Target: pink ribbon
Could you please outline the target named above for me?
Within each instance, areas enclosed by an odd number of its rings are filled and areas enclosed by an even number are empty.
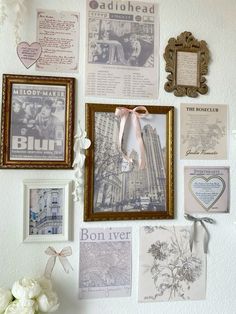
[[[146,107],[142,106],[138,106],[133,109],[129,109],[124,107],[117,107],[115,112],[115,116],[120,118],[120,128],[119,132],[118,145],[119,149],[123,155],[123,156],[128,162],[132,162],[132,159],[130,158],[123,152],[122,147],[122,140],[124,132],[126,122],[128,118],[129,114],[131,114],[131,120],[134,127],[135,128],[136,138],[138,142],[140,149],[140,156],[139,167],[140,169],[144,169],[146,165],[146,156],[145,149],[141,133],[141,129],[140,118],[144,117],[148,115],[148,111]]]
[[[59,258],[59,260],[63,267],[66,273],[69,273],[70,268],[72,271],[73,269],[67,258],[67,256],[71,256],[72,254],[72,250],[70,246],[63,248],[59,254],[53,247],[48,247],[46,251],[44,252],[48,255],[51,256],[48,260],[47,264],[46,265],[45,272],[44,274],[46,278],[51,278],[51,275],[55,265],[57,257]]]

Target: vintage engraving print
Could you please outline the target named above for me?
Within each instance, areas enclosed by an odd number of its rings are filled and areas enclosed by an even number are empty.
[[[120,297],[131,296],[132,259],[132,228],[82,228],[80,231],[80,252],[79,275],[79,299],[96,298]]]
[[[227,159],[228,143],[227,131],[228,119],[228,105],[188,104],[181,104],[181,128],[180,151],[181,159],[199,159],[197,160],[214,159],[221,160]]]
[[[185,212],[189,213],[200,212],[215,212],[213,213],[222,212],[224,213],[229,211],[229,167],[185,167],[184,172],[184,185],[185,197],[184,195]]]
[[[139,302],[147,302],[170,301],[204,299],[206,287],[206,256],[203,251],[202,240],[202,229],[198,229],[198,237],[191,253],[189,242],[190,231],[189,227],[182,227],[178,226],[164,227],[147,226],[140,228],[140,250],[139,273]]]
[[[143,99],[147,98],[152,99],[158,97],[158,70],[159,66],[158,53],[159,48],[158,11],[158,6],[152,2],[120,1],[87,0],[87,25],[88,31],[86,61],[86,95],[90,96],[118,98],[132,98]]]
[[[60,12],[52,10],[37,10],[37,41],[42,45],[42,53],[36,64],[36,70],[40,71],[59,72],[74,72],[78,71],[79,63],[79,13],[75,12],[62,11]]]

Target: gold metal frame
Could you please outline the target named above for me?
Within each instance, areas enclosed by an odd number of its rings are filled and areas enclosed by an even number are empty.
[[[191,32],[184,31],[177,38],[170,38],[166,47],[164,55],[163,55],[166,62],[165,70],[170,73],[167,77],[167,81],[164,86],[164,87],[167,92],[174,92],[174,95],[180,97],[182,96],[197,97],[199,92],[201,94],[206,94],[208,91],[208,87],[206,83],[206,79],[204,75],[208,74],[209,52],[207,44],[204,40],[199,41],[195,39]],[[178,64],[177,63],[177,52],[192,52],[198,54],[198,66],[197,85],[195,86],[178,85],[176,77]]]
[[[86,150],[85,177],[84,221],[125,220],[159,219],[174,219],[174,143],[174,107],[170,106],[146,106],[150,114],[162,114],[166,115],[166,210],[165,212],[146,211],[138,212],[140,211],[124,212],[105,212],[95,213],[93,212],[94,192],[94,161],[95,155],[94,151],[95,129],[95,112],[114,112],[117,107],[122,107],[122,105],[94,104],[86,104],[86,129],[88,137],[92,140],[92,144],[88,150]],[[131,109],[135,108],[135,106],[125,105],[124,107]]]
[[[5,169],[71,169],[73,161],[73,140],[74,118],[74,87],[75,79],[68,77],[58,77],[36,76],[3,74],[2,106],[2,124],[1,131],[2,129],[0,152],[0,168]],[[10,160],[10,136],[11,116],[12,84],[16,83],[22,84],[53,85],[62,85],[66,87],[66,110],[65,133],[65,158],[63,161],[43,160],[38,161],[36,160]]]

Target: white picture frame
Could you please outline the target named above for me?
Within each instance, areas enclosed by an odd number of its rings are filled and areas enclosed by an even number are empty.
[[[70,240],[70,232],[69,227],[70,223],[69,219],[70,205],[71,199],[70,197],[72,189],[72,181],[68,180],[24,180],[23,183],[24,196],[23,203],[23,242],[64,242]]]

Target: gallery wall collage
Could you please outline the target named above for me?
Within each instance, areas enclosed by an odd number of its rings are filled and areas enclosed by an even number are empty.
[[[38,9],[34,42],[30,43],[21,38],[21,28],[27,27],[16,14],[16,56],[22,64],[22,74],[3,73],[2,94],[0,164],[1,171],[10,170],[21,171],[25,169],[43,171],[47,178],[47,171],[53,169],[59,173],[54,180],[41,180],[24,178],[23,231],[22,238],[23,244],[40,242],[50,246],[45,253],[51,258],[46,267],[44,279],[50,281],[55,261],[58,256],[65,271],[70,271],[71,240],[70,225],[73,221],[71,207],[78,201],[84,201],[84,220],[86,227],[81,226],[79,236],[79,299],[125,297],[130,296],[136,288],[132,286],[132,220],[144,220],[139,232],[139,271],[138,302],[145,302],[201,300],[206,298],[207,256],[210,240],[209,225],[216,222],[209,214],[229,213],[230,187],[230,166],[216,166],[211,161],[228,161],[228,106],[224,104],[204,104],[204,95],[209,93],[207,78],[212,56],[210,48],[205,40],[187,29],[178,34],[173,29],[173,36],[168,40],[164,51],[160,50],[160,37],[159,5],[155,2],[129,1],[87,0],[85,12],[62,11]],[[37,294],[24,298],[33,301],[35,305],[22,303],[17,289],[13,289],[8,301],[0,311],[5,314],[16,313],[28,307],[33,311],[24,313],[50,312],[58,310],[58,300],[55,293],[43,288]],[[84,97],[107,98],[107,103],[85,103],[85,116],[78,119],[76,113],[77,80],[72,75],[80,72],[80,65],[85,62]],[[184,208],[186,225],[165,225],[166,220],[174,220],[179,210],[175,203],[175,173],[184,177]],[[171,105],[146,105],[146,100],[157,99],[161,88],[175,97],[187,97],[191,101],[182,103],[178,109]],[[195,160],[195,166],[186,165],[182,174],[175,167],[174,150],[178,146],[182,161]],[[82,47],[79,39],[81,15],[86,15],[86,46]],[[70,180],[60,179],[60,170],[74,169],[74,175]],[[165,60],[166,81],[160,81],[160,57]],[[59,253],[53,249],[54,243],[68,241],[68,245]],[[180,138],[175,138],[176,114],[180,115]],[[2,17],[8,9],[7,1],[3,1],[0,14],[2,23],[9,22]],[[127,220],[127,227],[114,227],[113,222]],[[27,70],[34,66],[39,75],[28,75]],[[84,48],[86,60],[79,60],[79,50]],[[19,1],[19,14],[28,1]],[[40,298],[42,291],[47,301],[47,307]],[[103,221],[109,221],[110,227],[104,228]],[[80,120],[85,120],[85,129],[81,128]],[[122,99],[130,99],[129,104],[122,103]],[[100,227],[93,227],[93,222],[100,223]],[[55,76],[48,76],[47,72],[55,72]],[[19,285],[25,286],[20,280]]]

